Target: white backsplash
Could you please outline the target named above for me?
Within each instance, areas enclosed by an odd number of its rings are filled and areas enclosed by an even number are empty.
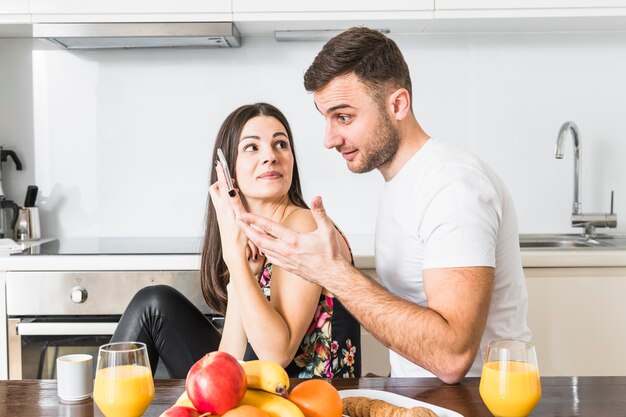
[[[292,125],[306,199],[321,193],[331,216],[346,234],[366,239],[374,233],[377,195],[383,181],[377,172],[361,175],[350,174],[339,154],[323,149],[324,121],[314,108],[311,96],[302,88],[302,75],[323,43],[277,43],[269,37],[245,38],[240,49],[208,50],[176,49],[66,52],[39,40],[0,39],[0,144],[17,150],[26,170],[17,173],[10,165],[2,172],[6,195],[22,204],[27,184],[38,184],[44,236],[192,236],[202,234],[212,145],[220,123],[230,111],[242,104],[266,100],[282,109]],[[547,232],[577,232],[569,226],[573,189],[572,143],[566,144],[564,161],[553,159],[558,127],[568,119],[577,122],[582,134],[582,205],[585,212],[608,212],[610,191],[615,189],[615,208],[618,215],[618,231],[626,232],[626,143],[621,123],[626,109],[626,34],[606,34],[409,35],[395,36],[412,70],[415,114],[427,132],[477,153],[503,177],[515,201],[522,233]]]

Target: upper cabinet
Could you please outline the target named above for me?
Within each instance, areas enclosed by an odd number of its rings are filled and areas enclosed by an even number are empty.
[[[233,11],[236,13],[288,13],[292,14],[305,13],[329,13],[358,14],[362,15],[374,12],[393,12],[432,11],[434,7],[434,0],[397,0],[389,2],[384,2],[368,0],[346,0],[339,2],[331,0],[318,0],[314,2],[306,2],[287,0],[266,0],[262,1],[254,0],[233,0]]]
[[[30,9],[29,0],[0,0],[0,23],[30,23]]]
[[[233,19],[243,34],[264,33],[272,33],[276,30],[327,30],[342,29],[356,25],[366,25],[379,29],[388,29],[394,32],[422,32],[433,17],[435,0],[397,0],[384,2],[368,0],[346,0],[342,1],[330,0],[304,1],[282,0],[232,0]]]
[[[519,31],[601,31],[622,30],[626,29],[626,0],[435,0],[435,10],[433,24],[428,28],[429,32],[466,31],[471,32],[502,31],[506,32]]]
[[[590,9],[602,9],[621,8],[626,7],[626,0],[436,0],[436,10],[452,10],[463,11],[469,15],[484,13],[488,11],[493,14],[512,15],[511,14],[544,16],[547,14],[571,14],[576,13],[579,15],[587,14]],[[605,13],[613,13],[609,10],[605,10]]]
[[[89,0],[30,0],[33,23],[48,22],[152,22],[175,21],[232,21],[232,15],[231,0]],[[1,3],[7,0],[0,0]]]
[[[233,21],[243,35],[272,34],[276,31],[322,31],[326,34],[352,26],[363,25],[395,33],[511,32],[574,31],[622,31],[626,29],[626,0],[386,0],[325,0],[309,1],[273,0],[0,0],[0,36],[18,36],[12,28],[29,29],[30,23],[139,22],[220,22]]]

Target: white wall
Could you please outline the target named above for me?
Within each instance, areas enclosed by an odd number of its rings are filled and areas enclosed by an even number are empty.
[[[283,110],[292,124],[306,199],[321,193],[333,218],[348,235],[373,235],[377,194],[383,182],[377,172],[357,176],[348,172],[340,156],[322,147],[323,122],[302,86],[302,75],[323,43],[277,43],[269,37],[245,38],[242,48],[222,50],[186,50],[180,49],[67,52],[48,45],[45,41],[0,40],[0,113],[18,103],[18,115],[0,114],[0,141],[19,150],[28,169],[20,174],[7,169],[7,176],[24,180],[4,188],[10,198],[22,202],[27,183],[39,184],[43,234],[49,236],[190,236],[201,235],[212,144],[220,123],[231,110],[244,103],[267,100]],[[411,68],[414,87],[414,110],[429,135],[441,137],[480,155],[504,178],[516,202],[521,232],[578,232],[569,226],[573,190],[572,145],[567,143],[563,161],[554,160],[554,147],[559,126],[568,119],[577,122],[582,134],[582,203],[584,211],[608,211],[610,190],[615,190],[615,205],[621,232],[626,231],[626,145],[620,123],[626,106],[626,34],[411,35],[395,36]],[[18,82],[22,89],[6,87]]]

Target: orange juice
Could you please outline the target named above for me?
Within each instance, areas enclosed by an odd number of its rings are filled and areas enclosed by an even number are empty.
[[[529,415],[541,398],[541,386],[537,367],[531,364],[523,362],[502,362],[506,368],[502,370],[500,361],[486,362],[483,367],[479,390],[482,399],[489,410],[497,417],[525,417]]]
[[[138,417],[142,415],[148,407],[154,395],[154,385],[150,369],[148,367],[136,365],[124,365],[120,366],[99,369],[96,374],[93,398],[98,407],[106,417]]]

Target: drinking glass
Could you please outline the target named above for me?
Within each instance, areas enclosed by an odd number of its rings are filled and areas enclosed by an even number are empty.
[[[93,398],[98,407],[106,417],[141,417],[148,407],[154,395],[154,385],[145,343],[135,342],[119,342],[106,344],[99,348]]]
[[[541,398],[541,389],[535,349],[532,343],[524,341],[508,340],[497,340],[489,343],[485,355],[479,389],[480,394],[485,404],[492,414],[497,417],[525,417],[529,415]]]

